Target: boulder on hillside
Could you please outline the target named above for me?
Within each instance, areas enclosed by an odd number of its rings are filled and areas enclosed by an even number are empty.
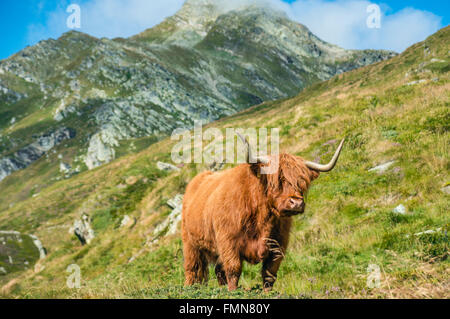
[[[71,168],[71,166],[70,165],[66,163],[60,162],[60,172],[64,174],[66,174],[70,172]]]
[[[89,215],[84,213],[83,213],[80,220],[75,220],[74,224],[72,228],[70,228],[69,233],[74,234],[80,241],[82,245],[90,244],[91,242],[95,237],[94,231],[93,230],[91,226],[91,219]]]
[[[145,247],[131,257],[128,262],[131,263],[137,258],[143,254],[151,247],[159,241],[162,237],[176,234],[182,215],[181,217],[183,198],[184,194],[177,194],[175,197],[167,201],[167,205],[171,207],[173,210],[165,220],[157,226],[153,232],[151,237],[147,238],[146,242]]]
[[[393,213],[401,215],[405,215],[407,210],[406,211],[406,207],[402,204],[399,205],[393,209]]]
[[[135,225],[137,221],[135,217],[131,218],[129,215],[125,215],[122,220],[120,226],[120,228],[131,228]]]
[[[44,259],[46,256],[46,251],[41,242],[38,238],[37,236],[33,235],[29,235],[31,239],[32,239],[34,244],[38,250],[39,252],[39,259]]]
[[[177,230],[178,225],[181,220],[181,216],[183,200],[183,194],[177,194],[176,196],[168,201],[167,204],[169,206],[173,209],[172,211],[165,221],[158,226],[155,230],[154,234],[156,235],[162,233],[167,228],[166,236],[175,234]]]

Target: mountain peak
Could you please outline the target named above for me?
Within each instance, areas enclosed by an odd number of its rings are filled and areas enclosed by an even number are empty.
[[[187,0],[176,14],[166,19],[160,24],[141,33],[133,37],[135,39],[150,41],[158,43],[161,42],[179,42],[180,38],[183,42],[191,44],[198,42],[202,37],[206,35],[209,29],[208,26],[214,22],[220,14],[224,12],[221,8],[219,1],[213,0]]]
[[[175,14],[178,16],[186,16],[190,18],[208,17],[210,16],[217,17],[220,13],[222,11],[219,5],[218,1],[212,0],[187,0],[183,5],[181,9]]]
[[[179,45],[186,45],[191,46],[196,44],[204,38],[210,30],[215,21],[221,16],[230,13],[234,11],[239,14],[258,13],[258,14],[263,12],[267,15],[281,16],[288,19],[284,12],[280,11],[268,1],[264,0],[230,0],[226,1],[220,0],[186,0],[181,9],[174,15],[168,18],[157,26],[147,30],[132,38],[149,41],[156,43],[176,43]]]
[[[182,16],[188,15],[189,18],[202,16],[205,17],[217,18],[219,15],[235,10],[242,10],[252,8],[267,9],[271,11],[277,10],[276,9],[271,2],[264,0],[230,0],[226,1],[220,0],[186,0],[182,8],[178,11],[177,15]]]

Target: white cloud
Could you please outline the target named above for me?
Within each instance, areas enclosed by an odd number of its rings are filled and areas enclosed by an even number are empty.
[[[141,32],[161,22],[167,17],[172,15],[181,8],[184,0],[165,0],[161,1],[151,0],[89,0],[80,3],[81,11],[81,27],[80,31],[96,37],[106,37],[110,38],[121,37],[128,37]],[[29,42],[33,43],[46,38],[55,38],[60,36],[64,32],[69,31],[66,24],[67,17],[71,14],[65,12],[71,2],[66,0],[54,11],[47,14],[47,18],[44,25],[36,24],[28,26],[28,38]]]
[[[290,18],[305,25],[315,34],[324,40],[348,49],[388,49],[400,52],[415,43],[423,40],[441,27],[441,18],[432,13],[411,8],[407,8],[391,14],[390,9],[387,5],[380,4],[382,12],[381,29],[369,29],[366,23],[368,15],[367,8],[372,2],[365,0],[298,0],[290,4],[277,0],[216,0],[223,4],[224,9],[232,9],[245,3],[262,3],[274,6],[286,12]],[[97,37],[127,37],[138,33],[161,22],[164,18],[174,14],[182,5],[184,0],[89,0],[81,3],[82,15],[82,27],[81,31]],[[67,1],[53,12],[49,13],[45,25],[30,25],[29,30],[29,40],[33,43],[44,38],[55,37],[68,30],[66,26],[66,20],[69,14],[64,11],[69,4]]]
[[[324,40],[338,45],[348,49],[387,49],[400,52],[415,43],[423,40],[441,27],[441,18],[429,12],[419,10],[412,8],[406,8],[398,12],[389,14],[390,9],[387,5],[379,4],[381,8],[381,29],[368,28],[366,23],[368,17],[367,8],[372,2],[363,0],[338,0],[334,1],[314,0],[298,0],[289,6],[288,13],[291,18],[305,25],[315,34]]]

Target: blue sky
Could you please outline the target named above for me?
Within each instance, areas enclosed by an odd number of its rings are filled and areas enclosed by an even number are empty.
[[[266,1],[284,10],[291,18],[307,26],[315,34],[327,41],[349,49],[391,49],[399,52],[414,43],[422,40],[439,29],[449,24],[450,16],[450,1],[434,0],[405,0],[395,1],[389,0],[379,1],[357,0],[242,0],[246,1]],[[58,0],[2,0],[0,4],[0,19],[1,33],[0,59],[6,58],[28,45],[32,45],[43,39],[56,38],[68,30],[66,20],[69,15],[66,10],[70,3],[80,4],[81,10],[81,31],[99,37],[124,37],[132,35],[151,27],[174,13],[181,7],[183,0]],[[380,28],[368,28],[366,22],[368,15],[366,9],[371,3],[379,5],[382,15]],[[231,0],[222,0],[229,4]]]

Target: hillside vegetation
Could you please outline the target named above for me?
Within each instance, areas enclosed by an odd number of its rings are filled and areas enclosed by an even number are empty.
[[[159,25],[131,38],[99,39],[80,32],[70,31],[58,38],[41,41],[0,62],[0,188],[21,188],[8,200],[0,200],[0,210],[23,198],[25,193],[36,192],[51,185],[56,181],[105,164],[121,156],[141,150],[169,135],[175,128],[191,128],[196,120],[210,122],[236,113],[256,104],[293,96],[308,85],[328,79],[337,74],[392,57],[396,53],[382,50],[347,50],[327,43],[316,37],[304,26],[289,19],[284,13],[260,6],[243,5],[231,11],[221,11],[220,0],[187,0],[179,11]],[[74,132],[62,140],[54,137],[54,131],[69,129]],[[32,164],[36,164],[24,174],[17,174],[5,184],[1,182],[18,171],[29,168]],[[65,167],[62,173],[60,165]]]
[[[231,293],[217,285],[212,268],[209,285],[184,288],[182,245],[179,233],[154,240],[153,230],[171,213],[167,201],[184,190],[188,182],[198,173],[208,169],[205,165],[187,165],[178,172],[162,172],[156,168],[157,161],[169,162],[173,141],[163,140],[139,152],[119,158],[111,163],[55,183],[36,194],[24,194],[23,199],[0,213],[0,229],[11,229],[38,235],[49,254],[32,269],[0,276],[3,297],[72,298],[172,298],[176,297],[273,298],[398,298],[402,297],[449,298],[450,285],[449,248],[449,156],[450,90],[449,77],[450,27],[446,27],[423,42],[415,45],[392,59],[342,74],[306,89],[296,97],[258,105],[243,112],[210,124],[221,129],[229,127],[276,127],[281,129],[281,150],[311,159],[320,157],[323,162],[328,160],[336,146],[335,140],[347,135],[346,146],[336,169],[316,180],[308,195],[306,215],[295,218],[290,245],[272,294],[262,293],[258,266],[246,265],[240,282],[241,288]],[[81,213],[89,213],[96,236],[91,244],[84,246],[67,230]],[[67,289],[67,267],[75,263],[81,268],[82,286],[78,289]],[[369,264],[380,267],[381,278],[379,287],[369,288],[367,282]],[[124,214],[137,219],[133,227],[119,227]],[[368,169],[390,161],[395,161],[383,174]],[[12,197],[19,189],[5,187],[2,198]],[[392,211],[401,203],[406,209],[405,215]]]

